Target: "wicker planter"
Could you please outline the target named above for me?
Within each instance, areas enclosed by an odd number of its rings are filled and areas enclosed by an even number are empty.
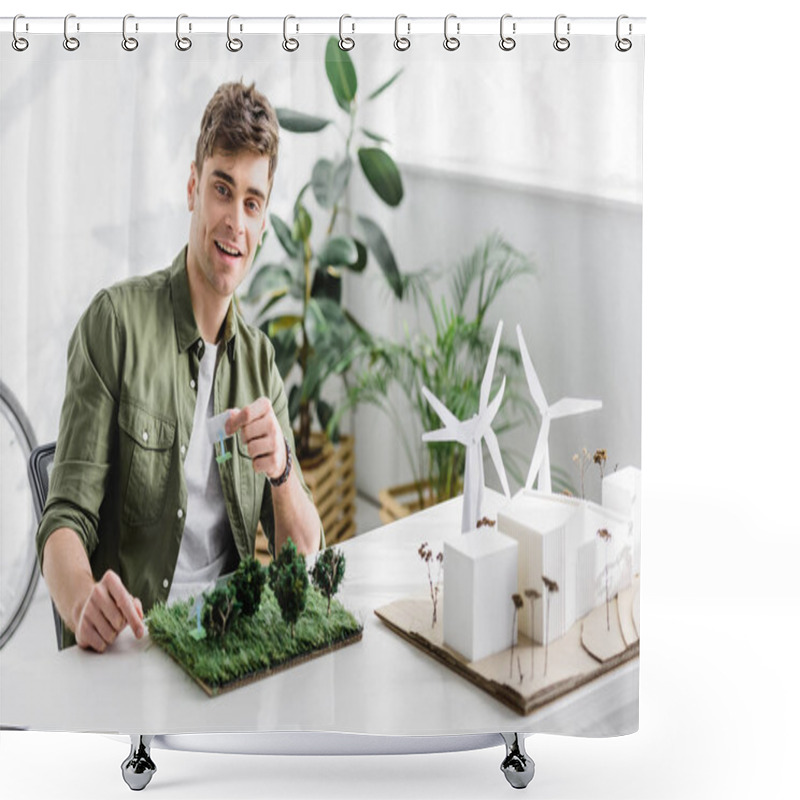
[[[355,500],[356,496],[354,438],[342,435],[338,444],[333,444],[320,433],[313,433],[312,446],[316,444],[321,446],[320,454],[308,461],[301,461],[303,476],[310,490],[324,528],[327,546],[336,544],[352,537],[355,533]],[[269,561],[267,541],[260,527],[256,541],[256,557],[265,564]]]
[[[434,504],[427,482],[413,482],[380,490],[378,496],[380,504],[379,516],[383,524],[388,524]],[[420,502],[419,490],[422,486],[423,502]]]

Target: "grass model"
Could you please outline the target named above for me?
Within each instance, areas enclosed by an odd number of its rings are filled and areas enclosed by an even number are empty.
[[[359,640],[363,629],[353,616],[330,594],[309,584],[304,558],[298,554],[293,543],[289,540],[266,571],[254,558],[242,561],[235,573],[201,598],[153,607],[146,618],[151,639],[168,653],[210,696],[258,679]],[[344,559],[341,555],[339,574],[337,589],[344,572]],[[324,551],[317,559],[328,563],[332,556]]]

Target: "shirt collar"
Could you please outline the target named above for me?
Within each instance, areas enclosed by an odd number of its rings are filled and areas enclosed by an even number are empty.
[[[172,265],[170,279],[176,333],[179,352],[184,352],[202,340],[192,308],[186,264],[186,245],[175,258]],[[235,301],[231,300],[224,324],[222,340],[230,362],[235,361],[235,345],[238,328],[238,315]]]

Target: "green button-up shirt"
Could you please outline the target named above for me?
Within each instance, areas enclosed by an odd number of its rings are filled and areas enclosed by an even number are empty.
[[[184,249],[169,268],[145,277],[132,278],[99,293],[81,318],[69,342],[66,390],[48,496],[36,539],[40,568],[46,538],[59,527],[73,528],[84,543],[96,581],[110,568],[119,574],[126,588],[141,600],[145,611],[168,596],[184,530],[188,497],[183,465],[193,428],[199,363],[204,345],[192,310]],[[287,399],[269,339],[260,331],[246,324],[232,301],[225,324],[213,387],[214,414],[232,407],[242,408],[262,396],[268,397],[293,452],[293,467],[308,494],[294,450]],[[255,472],[245,446],[238,435],[225,444],[234,457],[218,466],[232,536],[240,558],[253,554],[258,519],[274,549],[274,519],[271,494],[264,474]],[[62,646],[74,644],[74,637],[65,624]]]

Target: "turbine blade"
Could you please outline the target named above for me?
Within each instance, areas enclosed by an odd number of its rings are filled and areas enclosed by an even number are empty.
[[[490,427],[486,432],[485,439],[494,466],[501,483],[506,497],[510,498],[510,491],[498,441],[496,435]]]
[[[545,459],[548,448],[548,440],[550,424],[550,420],[549,415],[545,414],[537,439],[533,456],[527,478],[524,486],[528,490],[532,489],[534,481]]]
[[[485,410],[488,404],[489,398],[496,362],[502,332],[503,324],[502,319],[498,324],[489,357],[481,385],[479,405],[479,414]]]
[[[542,387],[527,350],[522,333],[521,327],[517,324],[517,332],[521,356],[529,390],[540,413],[543,414],[547,408],[547,401]]]
[[[444,405],[440,400],[427,389],[427,387],[423,386],[422,393],[439,417],[445,426],[455,428],[460,422]]]
[[[487,429],[491,429],[491,425],[499,409],[503,398],[506,382],[505,376],[502,381],[501,386],[494,398],[487,408],[482,412],[478,420],[475,431],[475,435],[476,439],[482,437]]]
[[[422,440],[427,442],[461,441],[457,437],[454,430],[450,428],[443,428],[423,433]]]
[[[602,401],[598,400],[593,400],[573,398],[566,397],[561,399],[550,407],[550,415],[552,419],[560,418],[571,416],[588,412],[602,408]]]

